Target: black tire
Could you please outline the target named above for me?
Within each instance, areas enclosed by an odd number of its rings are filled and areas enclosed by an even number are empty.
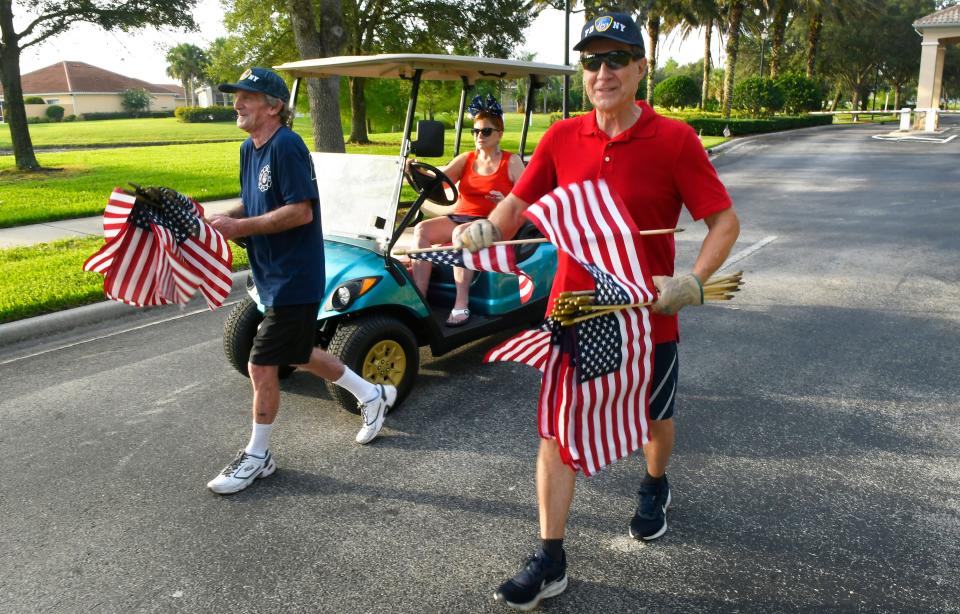
[[[228,316],[224,324],[223,343],[224,352],[229,363],[242,375],[249,377],[247,366],[253,340],[263,316],[252,299],[246,298],[235,306]],[[294,367],[288,366],[280,366],[278,372],[280,379],[286,378],[294,371]]]
[[[419,367],[419,351],[414,334],[404,323],[393,317],[382,315],[368,315],[340,325],[327,347],[327,352],[337,357],[348,367],[365,379],[377,384],[391,384],[397,387],[398,394],[394,409],[399,405],[413,386]],[[326,382],[331,395],[346,410],[355,414],[359,413],[356,399],[350,392],[330,382]]]

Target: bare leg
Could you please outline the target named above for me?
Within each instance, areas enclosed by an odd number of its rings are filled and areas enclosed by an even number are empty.
[[[456,288],[456,296],[454,309],[463,309],[468,307],[469,303],[469,297],[470,283],[474,275],[474,270],[461,267],[454,267],[453,272]]]
[[[314,375],[329,381],[337,381],[344,373],[345,367],[341,361],[335,357],[319,348],[314,348],[312,352],[308,363],[296,366],[300,369],[306,370]]]
[[[647,466],[647,472],[653,477],[658,478],[665,474],[671,455],[675,439],[674,419],[650,421],[650,441],[643,448]]]
[[[556,440],[541,439],[537,462],[537,488],[539,508],[540,534],[542,539],[563,539],[568,516],[574,493],[576,473],[563,463]]]
[[[248,362],[248,370],[253,388],[253,419],[256,424],[273,424],[279,408],[279,389],[278,366],[257,365]]]
[[[449,241],[456,226],[448,217],[444,216],[420,222],[414,229],[414,240],[417,248],[427,248],[434,244]],[[413,259],[412,263],[414,282],[417,288],[424,297],[427,293],[432,265],[425,260]]]

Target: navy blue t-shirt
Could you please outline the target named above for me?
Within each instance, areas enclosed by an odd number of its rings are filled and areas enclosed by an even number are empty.
[[[325,287],[325,274],[322,230],[315,174],[308,150],[300,136],[284,125],[260,148],[255,147],[250,137],[241,146],[241,196],[247,217],[262,215],[284,205],[311,200],[314,216],[310,223],[278,233],[248,237],[247,248],[253,277],[262,303],[266,306],[296,305],[321,302]]]

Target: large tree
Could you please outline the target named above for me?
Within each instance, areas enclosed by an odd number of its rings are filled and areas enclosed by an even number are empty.
[[[195,93],[196,81],[205,79],[206,70],[209,63],[209,58],[204,50],[190,43],[182,43],[169,48],[165,58],[168,63],[167,70],[167,75],[180,80],[184,89],[188,103],[192,106],[196,106],[196,97]]]
[[[344,43],[343,9],[341,0],[290,0],[286,0],[297,50],[301,59],[308,59],[338,55]],[[306,79],[316,151],[343,152],[345,148],[339,110],[339,78],[332,77],[324,79]]]
[[[351,55],[360,55],[389,52],[428,52],[507,57],[521,39],[523,31],[530,22],[534,10],[526,0],[501,0],[495,4],[488,0],[342,0],[346,41],[344,52]],[[365,79],[352,77],[349,81],[351,98],[351,126],[349,141],[356,143],[369,143],[366,118]]]
[[[0,0],[0,84],[3,88],[6,117],[10,129],[16,166],[21,170],[38,170],[40,166],[35,155],[28,127],[21,83],[20,59],[22,51],[66,31],[75,23],[84,22],[95,24],[107,30],[128,31],[148,26],[195,27],[191,12],[197,0],[17,0]],[[18,20],[26,24],[18,31],[14,18],[14,6]]]

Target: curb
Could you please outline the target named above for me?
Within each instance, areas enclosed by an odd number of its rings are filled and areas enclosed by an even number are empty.
[[[10,345],[33,338],[43,337],[110,320],[119,320],[172,309],[179,309],[180,306],[175,305],[141,308],[110,300],[106,300],[101,302],[15,321],[0,325],[0,346]],[[245,269],[231,273],[232,287],[228,300],[237,293],[245,291],[244,281],[249,271]]]
[[[792,134],[842,128],[849,126],[856,126],[859,124],[830,124],[832,125],[814,126],[786,130],[748,135],[740,137],[734,136],[729,140],[716,146],[706,150],[709,157],[719,156],[735,146],[741,146],[757,140],[780,137],[788,137]]]

